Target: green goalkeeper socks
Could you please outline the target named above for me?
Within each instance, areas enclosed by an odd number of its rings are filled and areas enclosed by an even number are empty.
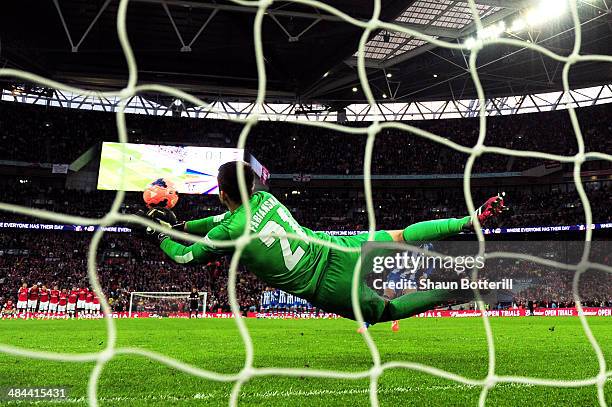
[[[435,220],[416,223],[403,230],[403,239],[408,242],[413,241],[420,241],[429,242],[435,240],[439,240],[456,234],[462,231],[463,227],[469,223],[471,218],[468,215],[467,217],[455,219],[457,218]]]

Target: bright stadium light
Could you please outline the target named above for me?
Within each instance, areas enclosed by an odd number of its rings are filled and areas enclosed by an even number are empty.
[[[352,90],[353,93],[356,93],[358,91],[357,87],[353,87]]]
[[[392,78],[393,74],[392,76],[392,73],[387,73],[386,76],[388,78]]]
[[[477,42],[476,38],[470,37],[465,40],[464,45],[469,49],[473,49],[475,46]]]
[[[527,28],[527,24],[524,19],[520,18],[517,18],[512,24],[510,28],[509,27],[508,32],[518,32],[523,30]]]
[[[330,72],[328,71],[324,73],[323,78],[325,78],[329,76]]]
[[[567,12],[567,0],[541,0],[538,5],[525,11],[522,16],[513,21],[512,25],[508,28],[507,32],[519,32],[531,27],[537,27],[563,15]]]
[[[179,106],[182,105],[182,101],[179,99],[175,99],[173,103],[175,106]]]
[[[383,99],[386,99],[388,97],[386,93],[383,93],[382,95]]]
[[[531,27],[539,26],[548,22],[565,14],[568,7],[567,0],[541,0],[536,6],[523,11],[522,16],[515,19],[509,27],[502,21],[484,28],[477,33],[476,38],[472,37],[466,39],[464,43],[469,49],[473,49],[479,40],[488,40],[497,38],[506,33],[516,33]]]
[[[528,11],[525,16],[526,21],[529,26],[536,26],[547,22],[564,14],[567,9],[567,4],[566,0],[541,0],[537,7]]]
[[[492,39],[499,37],[506,29],[506,25],[504,21],[501,21],[496,24],[490,25],[486,27],[479,31],[477,35],[479,39],[483,40]]]
[[[478,31],[476,38],[472,37],[467,38],[464,43],[471,50],[479,41],[483,41],[497,38],[503,34],[506,30],[506,25],[504,21],[499,22],[488,26]]]

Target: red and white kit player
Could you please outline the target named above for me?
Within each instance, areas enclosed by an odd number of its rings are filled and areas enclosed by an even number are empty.
[[[38,303],[39,295],[39,289],[38,285],[34,284],[29,290],[28,303],[28,308],[29,312],[35,312]]]
[[[85,304],[85,312],[88,314],[92,313],[93,309],[93,298],[94,294],[92,290],[88,290],[86,295]]]
[[[73,287],[72,291],[68,294],[67,312],[69,316],[74,317],[76,311],[77,301],[79,290],[75,287]]]
[[[60,292],[58,289],[58,286],[54,286],[52,290],[50,290],[50,295],[49,312],[51,313],[55,313],[58,311],[58,307]]]
[[[28,298],[28,291],[27,283],[23,283],[22,287],[18,289],[18,297],[17,308],[18,312],[22,312],[26,311]]]
[[[93,296],[92,311],[96,314],[100,314],[100,304],[98,296],[97,296],[94,291]]]
[[[78,290],[78,298],[77,305],[76,307],[79,313],[81,312],[85,309],[86,299],[88,289],[84,287]]]
[[[68,298],[68,294],[66,290],[67,289],[63,289],[59,295],[59,299],[57,309],[58,314],[62,315],[66,313],[66,310]]]
[[[9,314],[7,315],[13,314],[15,310],[13,301],[9,299],[10,300],[7,300],[3,308],[2,313],[5,315]]]
[[[39,307],[39,312],[48,312],[49,304],[49,291],[45,285],[44,284],[40,290]]]

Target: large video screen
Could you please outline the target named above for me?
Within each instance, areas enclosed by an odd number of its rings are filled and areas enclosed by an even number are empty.
[[[179,193],[198,194],[218,194],[217,175],[219,166],[226,162],[244,159],[244,150],[231,148],[195,147],[187,146],[183,147],[175,146],[104,142],[102,148],[98,182],[98,189],[107,190],[142,191],[148,184],[158,178],[165,178],[174,182],[177,186]],[[120,170],[122,165],[125,165],[124,180],[121,184]]]

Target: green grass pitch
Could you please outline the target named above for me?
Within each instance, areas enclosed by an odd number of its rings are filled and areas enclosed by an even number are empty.
[[[499,318],[490,320],[496,345],[497,375],[514,375],[560,379],[586,379],[598,374],[597,360],[577,318]],[[355,323],[347,320],[248,320],[247,325],[252,336],[255,352],[255,367],[292,367],[349,371],[365,370],[371,367],[371,359],[365,343],[355,331]],[[401,321],[400,333],[391,332],[389,324],[380,324],[370,329],[384,361],[406,361],[423,363],[475,379],[485,378],[487,370],[487,347],[482,320],[477,319],[414,319]],[[139,320],[117,320],[118,345],[154,350],[202,368],[225,373],[237,373],[243,365],[245,353],[237,328],[232,320],[143,319]],[[188,375],[142,357],[121,355],[106,364],[99,382],[99,401],[102,406],[222,406],[228,403],[231,384],[209,381]],[[239,403],[245,406],[368,406],[368,380],[348,380],[272,377],[254,378],[243,386]],[[5,320],[0,322],[0,342],[30,349],[63,352],[89,352],[101,350],[106,344],[104,321]],[[379,381],[379,398],[381,406],[452,406],[477,405],[480,389],[405,369],[395,369],[384,372]],[[86,405],[87,381],[94,363],[50,362],[0,354],[0,387],[71,386],[70,398],[64,402],[39,402],[35,405]],[[526,385],[500,384],[489,392],[487,406],[593,406],[598,404],[595,386],[564,389]],[[609,369],[612,364],[612,319],[591,317],[588,321],[603,350]],[[606,402],[612,405],[612,380],[608,379],[606,386]],[[31,402],[12,402],[0,401],[0,405],[31,405]]]

